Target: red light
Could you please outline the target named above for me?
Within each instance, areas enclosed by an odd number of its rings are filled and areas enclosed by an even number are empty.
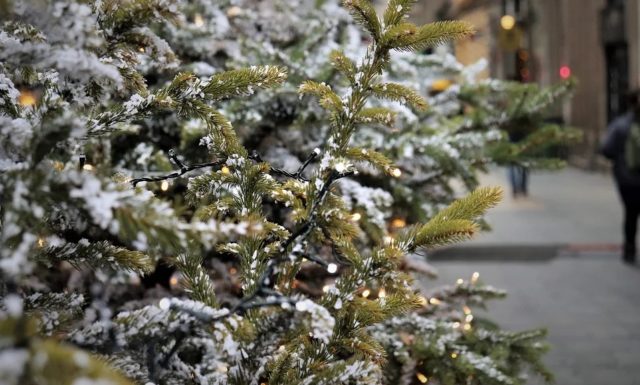
[[[571,70],[569,66],[562,66],[559,71],[559,74],[562,79],[566,79],[570,77],[571,75]]]

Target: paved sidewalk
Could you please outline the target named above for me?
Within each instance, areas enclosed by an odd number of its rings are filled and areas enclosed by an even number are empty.
[[[530,188],[529,197],[516,199],[511,196],[511,192],[504,169],[494,169],[490,174],[481,176],[481,184],[486,185],[498,185],[503,186],[505,194],[503,202],[488,213],[487,218],[493,228],[492,232],[482,234],[470,244],[477,245],[502,244],[560,244],[571,243],[598,245],[621,243],[622,210],[612,178],[608,175],[586,172],[571,168],[556,172],[535,172],[530,175]]]
[[[480,272],[482,281],[508,291],[508,299],[491,303],[488,315],[506,329],[519,330],[541,327],[548,328],[552,350],[545,361],[555,374],[557,385],[640,385],[640,269],[621,264],[619,253],[621,211],[613,184],[608,177],[569,169],[555,174],[541,173],[531,176],[531,198],[513,201],[507,188],[506,199],[488,218],[495,231],[453,250],[445,250],[432,262],[440,271],[439,281],[424,283],[429,287],[442,283],[453,283],[458,277],[468,277],[475,271]],[[499,170],[483,178],[483,184],[505,184],[505,171]]]

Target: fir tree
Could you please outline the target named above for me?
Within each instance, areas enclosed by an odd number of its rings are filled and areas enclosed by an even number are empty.
[[[538,130],[541,108],[556,100],[553,92],[503,83],[474,84],[448,95],[475,107],[474,111],[431,109],[433,99],[397,80],[413,80],[394,70],[393,59],[400,52],[407,63],[417,51],[472,34],[471,26],[460,22],[441,22],[418,26],[405,21],[413,1],[391,0],[381,16],[368,1],[345,0],[339,9],[330,1],[317,8],[280,7],[280,11],[316,28],[304,36],[306,24],[299,24],[293,38],[265,28],[264,5],[213,5],[208,2],[108,0],[92,3],[67,0],[56,2],[10,2],[2,7],[10,17],[0,27],[0,241],[1,307],[0,379],[7,384],[305,384],[386,383],[501,384],[522,383],[526,366],[548,376],[540,361],[542,332],[507,333],[473,316],[470,309],[504,293],[480,283],[477,274],[452,286],[421,294],[413,285],[412,269],[430,270],[415,262],[415,252],[467,239],[479,230],[483,213],[501,199],[498,188],[479,188],[455,202],[449,190],[435,197],[423,194],[420,214],[390,232],[386,222],[391,213],[401,211],[404,183],[425,174],[424,163],[411,164],[400,156],[410,138],[435,138],[459,147],[460,157],[437,156],[425,149],[423,159],[440,177],[419,181],[420,192],[441,188],[462,174],[471,180],[476,169],[490,162],[532,161],[553,138],[565,138],[558,128]],[[531,139],[514,146],[498,132],[527,121]],[[504,120],[492,122],[510,92],[522,98]],[[369,36],[362,49],[345,9]],[[284,127],[304,130],[289,144]],[[388,145],[372,146],[371,137],[392,138]],[[253,40],[245,27],[256,28],[263,41]],[[396,125],[414,115],[404,131],[395,132]],[[269,148],[283,148],[291,164]],[[402,103],[402,119],[389,101]],[[465,145],[471,134],[481,138]],[[235,27],[247,34],[232,36]],[[315,24],[309,15],[323,16]],[[339,47],[359,47],[347,52]]]

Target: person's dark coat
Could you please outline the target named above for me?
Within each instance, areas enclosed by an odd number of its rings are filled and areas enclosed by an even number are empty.
[[[617,118],[609,124],[607,133],[600,149],[601,154],[613,161],[613,172],[617,182],[621,186],[637,187],[640,188],[640,173],[630,171],[626,164],[625,157],[625,151],[626,141],[632,125],[634,121],[634,114],[630,112]]]

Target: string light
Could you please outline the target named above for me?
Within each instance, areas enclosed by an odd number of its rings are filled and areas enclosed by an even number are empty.
[[[386,296],[386,292],[385,288],[380,288],[378,294],[378,298],[385,298]]]
[[[367,298],[371,293],[372,292],[368,289],[364,289],[361,295],[363,296],[361,297]]]
[[[397,218],[392,220],[391,225],[392,228],[398,229],[406,227],[406,223],[405,219],[401,218]]]
[[[456,359],[458,356],[458,354],[454,352],[455,353],[451,353],[451,358]]]
[[[331,286],[329,285],[324,285],[322,288],[323,293],[327,293],[329,290]]]
[[[471,314],[469,314],[465,317],[465,321],[468,323],[470,323],[474,318],[475,317]]]
[[[285,345],[280,345],[278,349],[279,352],[284,352],[286,348],[285,349]]]
[[[416,376],[418,380],[419,381],[424,384],[428,382],[428,377],[421,373],[417,373]]]
[[[431,298],[429,301],[429,303],[433,305],[437,305],[441,304],[441,301],[439,299],[435,298]]]
[[[84,164],[82,168],[84,169],[82,170],[88,171],[92,171],[94,170],[94,166],[93,166],[89,164]]]
[[[471,283],[475,284],[478,280],[480,276],[481,275],[477,272],[474,272],[472,275],[471,279]]]
[[[166,181],[162,181],[161,184],[160,189],[163,191],[167,191],[169,188],[169,182],[165,180]]]
[[[468,323],[464,325],[464,330],[466,331],[470,331],[472,327],[471,324]]]
[[[330,263],[327,267],[327,271],[331,274],[333,274],[337,272],[338,268],[338,266],[334,263]]]
[[[145,47],[141,46],[138,48],[138,50],[140,53],[144,53],[145,51]]]
[[[228,372],[228,368],[227,365],[223,364],[219,364],[218,367],[218,371],[223,373],[227,373]]]
[[[35,94],[32,91],[24,89],[25,90],[21,90],[18,99],[19,104],[24,107],[29,107],[33,106],[37,103],[37,99]]]
[[[500,20],[501,27],[505,30],[509,31],[510,30],[514,28],[516,23],[515,17],[511,15],[503,15]]]
[[[37,243],[38,247],[43,248],[45,245],[45,240],[42,238],[38,238]]]
[[[224,174],[230,174],[230,170],[227,166],[223,166],[220,171]]]
[[[458,285],[462,285],[464,282],[465,281],[461,278],[459,278],[458,280],[457,278],[456,284]]]
[[[229,267],[229,272],[232,276],[233,275],[237,274],[237,269],[235,267],[231,267],[230,269]]]
[[[451,86],[452,82],[448,79],[439,79],[434,81],[431,85],[431,89],[434,91],[438,92],[442,92],[446,90]]]
[[[394,239],[390,236],[384,236],[383,239],[384,244],[387,245],[391,245],[393,243]]]
[[[460,322],[454,322],[452,325],[452,326],[454,329],[458,329],[461,325]]]
[[[465,314],[469,314],[471,313],[471,309],[467,306],[465,305],[463,308],[464,315]]]
[[[199,13],[196,13],[194,16],[194,22],[195,26],[200,27],[202,27],[204,24],[204,20],[203,16]]]
[[[161,310],[169,310],[171,302],[168,298],[164,298],[159,301],[159,305],[158,305]]]
[[[355,213],[351,215],[351,220],[355,222],[359,221],[361,218],[361,214],[359,213]]]
[[[402,171],[398,168],[393,168],[390,172],[391,176],[398,178],[402,175]]]
[[[227,10],[227,16],[231,18],[236,17],[242,15],[243,11],[242,8],[241,8],[237,6],[233,6]]]
[[[170,277],[169,282],[169,283],[172,288],[177,286],[179,283],[180,274],[179,273],[175,273]]]

